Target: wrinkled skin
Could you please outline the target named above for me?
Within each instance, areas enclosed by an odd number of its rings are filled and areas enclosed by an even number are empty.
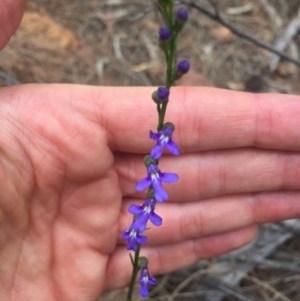
[[[146,175],[142,161],[143,157],[152,148],[153,142],[148,137],[150,128],[155,131],[156,117],[155,107],[150,99],[152,88],[108,88],[67,85],[23,85],[0,90],[0,288],[0,300],[15,301],[92,301],[104,291],[128,285],[131,270],[129,256],[120,238],[122,230],[130,225],[130,217],[126,210],[131,202],[141,203],[146,194],[134,192],[135,183]],[[149,243],[142,251],[150,260],[149,270],[152,274],[165,273],[192,263],[200,259],[214,256],[245,245],[255,237],[257,226],[262,223],[300,216],[299,190],[300,186],[300,98],[296,96],[270,95],[254,95],[207,88],[173,88],[167,119],[176,125],[174,139],[183,153],[178,157],[165,154],[160,165],[162,171],[179,173],[179,183],[165,185],[170,197],[167,203],[158,205],[157,212],[164,219],[163,226],[148,230]],[[4,1],[0,4],[7,8],[1,10],[0,45],[4,45],[17,27],[23,8],[22,1]]]

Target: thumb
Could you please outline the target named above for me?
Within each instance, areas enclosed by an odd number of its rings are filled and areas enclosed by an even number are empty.
[[[1,0],[0,3],[0,50],[4,47],[10,38],[16,30],[21,20],[24,11],[25,5],[25,0]]]

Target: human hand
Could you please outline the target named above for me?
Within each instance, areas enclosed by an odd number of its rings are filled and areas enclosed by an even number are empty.
[[[0,94],[1,187],[0,191],[1,221],[0,237],[1,283],[0,300],[51,300],[69,301],[94,300],[102,291],[124,286],[128,283],[131,268],[127,250],[120,239],[120,234],[130,223],[130,216],[126,213],[129,203],[143,201],[144,194],[134,192],[135,183],[145,175],[142,159],[152,146],[147,131],[155,125],[155,112],[150,97],[152,88],[103,88],[66,85],[26,85],[1,89]],[[167,118],[177,125],[174,136],[183,153],[178,157],[165,155],[161,163],[161,170],[180,174],[180,182],[169,186],[170,201],[157,207],[157,213],[164,218],[164,226],[148,230],[149,244],[142,249],[149,259],[152,274],[165,273],[204,258],[215,256],[246,244],[255,236],[256,226],[262,223],[300,216],[300,204],[299,200],[300,140],[299,122],[300,106],[299,97],[279,95],[254,95],[207,88],[174,88]]]

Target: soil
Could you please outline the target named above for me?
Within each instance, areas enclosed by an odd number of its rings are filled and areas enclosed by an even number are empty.
[[[10,76],[21,82],[61,82],[97,85],[143,85],[161,85],[163,81],[164,69],[163,57],[157,45],[157,32],[160,20],[154,5],[154,1],[122,0],[67,0],[61,1],[31,0],[19,29],[9,44],[0,55],[0,67]],[[227,28],[212,20],[198,10],[191,9],[191,17],[182,34],[178,49],[178,57],[191,60],[192,70],[179,84],[184,85],[210,85],[223,88],[259,92],[300,93],[299,67],[282,59],[272,72],[269,67],[272,54],[248,41],[235,35]],[[226,20],[243,31],[252,35],[259,40],[274,45],[290,23],[299,17],[299,0],[251,0],[227,0],[218,3],[218,10]],[[296,35],[283,51],[293,58],[299,58],[300,36]],[[211,9],[210,1],[203,0],[196,2],[207,9]]]

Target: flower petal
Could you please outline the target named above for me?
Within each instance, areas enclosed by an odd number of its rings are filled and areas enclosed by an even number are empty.
[[[160,226],[162,223],[162,219],[159,215],[154,212],[151,212],[149,216],[149,218],[153,225],[154,224],[156,226]]]
[[[125,240],[129,239],[130,235],[130,231],[123,231],[122,236],[123,239]]]
[[[140,232],[141,232],[145,231],[149,215],[147,214],[142,214],[137,217],[137,218],[134,222],[134,224],[133,224],[136,229]]]
[[[146,244],[147,242],[147,237],[143,235],[138,235],[136,239],[139,244]]]
[[[178,181],[179,177],[177,174],[173,173],[160,173],[160,179],[165,182],[168,183],[172,183]]]
[[[179,155],[180,153],[179,147],[178,147],[176,143],[171,140],[170,139],[166,145],[170,153],[174,155]]]
[[[156,285],[157,283],[156,279],[153,277],[149,277],[149,279],[148,283],[151,285]]]
[[[144,190],[150,186],[152,182],[151,183],[151,178],[149,177],[145,177],[147,178],[144,178],[137,183],[135,189],[137,190],[135,191],[140,191]]]
[[[138,247],[137,241],[136,239],[131,237],[131,238],[128,239],[127,246],[127,250],[131,250],[136,251],[137,249],[137,245]]]
[[[153,147],[151,151],[151,157],[156,160],[157,159],[159,159],[162,155],[163,149],[164,148],[159,145],[157,145]]]
[[[128,209],[128,212],[135,215],[141,214],[143,211],[143,206],[140,206],[135,204],[131,204]]]
[[[161,182],[157,180],[152,182],[154,190],[154,195],[155,199],[159,202],[163,202],[167,200],[168,199],[168,195],[166,191],[163,188]]]
[[[152,132],[150,129],[150,135],[149,135],[151,139],[158,141],[160,136],[160,134],[158,133]]]
[[[146,297],[150,294],[149,293],[148,289],[147,284],[143,283],[144,284],[141,284],[139,292],[141,296],[145,298]]]

